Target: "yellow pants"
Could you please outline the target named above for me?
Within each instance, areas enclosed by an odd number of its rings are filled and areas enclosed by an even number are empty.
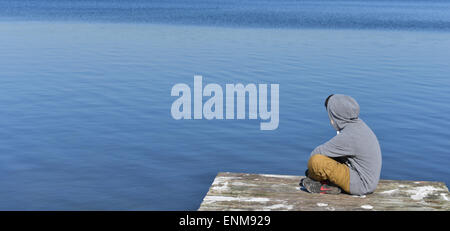
[[[343,190],[348,193],[350,193],[350,174],[348,166],[344,164],[338,162],[333,159],[321,154],[316,154],[311,156],[308,162],[308,177],[318,181],[328,180],[332,183],[338,186]]]

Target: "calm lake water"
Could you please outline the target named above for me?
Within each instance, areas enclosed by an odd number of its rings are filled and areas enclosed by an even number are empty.
[[[382,179],[426,180],[450,182],[450,3],[443,1],[261,1],[150,1],[15,1],[7,0],[0,3],[0,210],[196,210],[217,173],[221,171],[303,175],[309,154],[313,148],[335,135],[323,105],[324,100],[331,92],[352,95],[361,105],[361,117],[378,135],[383,155]],[[186,83],[193,87],[193,75],[203,75],[204,84],[217,83],[223,86],[228,83],[280,83],[280,121],[278,129],[271,131],[259,131],[260,120],[173,120],[170,113],[171,104],[177,97],[170,97],[171,87],[177,83]]]

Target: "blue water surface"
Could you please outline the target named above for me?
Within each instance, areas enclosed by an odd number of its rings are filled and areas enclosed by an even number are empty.
[[[450,184],[450,78],[450,1],[265,1],[261,0],[201,1],[174,0],[160,1],[28,0],[24,1],[0,0],[0,210],[196,210],[216,175],[220,171],[303,175],[311,149],[335,135],[323,105],[324,100],[331,92],[352,95],[361,105],[361,116],[378,136],[383,154],[382,178],[389,179],[442,181]],[[280,83],[280,125],[275,131],[260,131],[260,120],[174,120],[170,113],[171,104],[177,97],[170,96],[172,85],[185,83],[193,87],[193,75],[202,75],[204,83],[216,83],[224,87],[228,83]]]

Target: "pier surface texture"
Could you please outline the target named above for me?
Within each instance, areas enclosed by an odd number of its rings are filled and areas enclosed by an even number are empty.
[[[379,183],[375,192],[371,194],[362,196],[357,196],[346,194],[333,195],[308,193],[298,184],[304,176],[235,173],[220,172],[216,177],[202,203],[199,210],[255,210],[259,211],[278,210],[331,211],[346,210],[364,210],[368,211],[381,210],[439,210],[450,211],[449,191],[444,182],[416,181],[382,180]]]

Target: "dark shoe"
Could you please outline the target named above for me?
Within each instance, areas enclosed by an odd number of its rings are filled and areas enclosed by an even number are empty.
[[[330,194],[339,194],[341,193],[341,189],[338,187],[327,184],[329,183],[316,181],[308,177],[307,177],[303,179],[301,183],[303,187],[305,187],[306,190],[311,193]]]

